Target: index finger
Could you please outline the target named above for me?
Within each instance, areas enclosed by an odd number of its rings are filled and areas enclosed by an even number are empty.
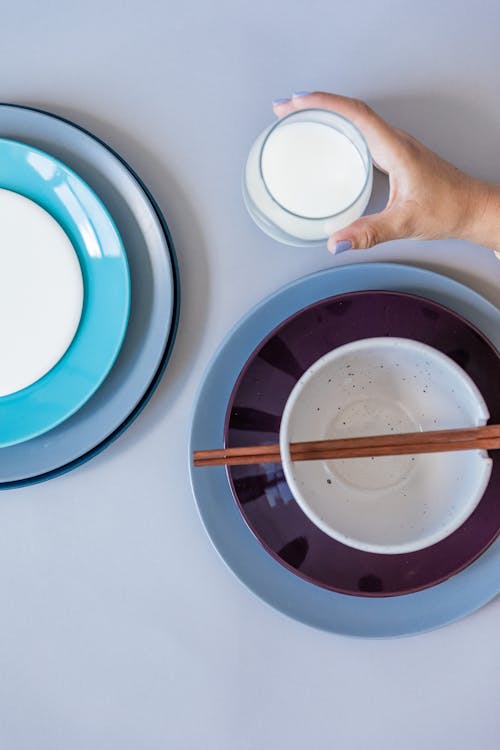
[[[275,104],[272,109],[279,118],[304,109],[319,108],[334,111],[352,121],[363,134],[367,141],[373,160],[385,170],[390,172],[396,161],[400,143],[399,133],[363,101],[336,94],[321,92],[314,92],[307,95],[294,96],[288,101]]]

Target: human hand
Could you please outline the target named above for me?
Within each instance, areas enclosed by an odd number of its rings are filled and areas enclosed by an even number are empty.
[[[382,212],[362,217],[347,227],[333,234],[328,240],[328,249],[333,252],[349,249],[365,249],[386,241],[404,238],[427,239],[453,238],[468,239],[500,250],[500,187],[481,182],[467,175],[426,147],[406,132],[388,124],[364,102],[334,94],[315,92],[295,94],[290,100],[276,100],[273,104],[275,114],[280,117],[301,109],[316,108],[332,110],[350,119],[365,136],[375,165],[389,175],[390,191],[387,206]]]

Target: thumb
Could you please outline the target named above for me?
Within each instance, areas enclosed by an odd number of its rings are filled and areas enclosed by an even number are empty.
[[[377,244],[409,236],[407,224],[399,211],[387,209],[379,213],[362,217],[347,227],[331,235],[328,242],[328,250],[334,254],[350,249],[368,249]]]

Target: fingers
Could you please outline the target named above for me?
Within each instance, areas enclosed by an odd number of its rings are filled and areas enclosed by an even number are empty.
[[[397,162],[397,155],[401,145],[401,136],[395,129],[387,123],[365,103],[359,100],[339,95],[322,92],[316,92],[310,93],[300,92],[287,99],[278,99],[273,102],[273,111],[279,118],[304,109],[318,108],[330,110],[336,112],[352,121],[356,125],[366,138],[373,160],[385,171],[390,172],[395,166]]]
[[[368,106],[359,100],[335,94],[320,92],[299,92],[292,95],[291,99],[285,100],[278,99],[273,102],[273,107],[276,114],[281,117],[294,111],[302,109],[317,108],[331,110],[339,113],[359,125],[366,125],[371,115],[376,115]]]
[[[394,186],[398,184],[400,177],[405,178],[405,166],[408,162],[411,143],[407,134],[391,126],[366,104],[359,100],[339,95],[322,92],[297,92],[288,99],[281,99],[273,101],[273,108],[276,115],[281,117],[307,109],[323,109],[333,111],[345,117],[355,124],[366,138],[374,163],[391,176],[391,197],[387,208],[381,213],[360,218],[348,227],[332,235],[328,243],[328,249],[335,254],[350,249],[367,249],[377,244],[401,238],[413,236],[411,216],[401,204],[393,206]]]
[[[368,249],[378,244],[392,240],[404,238],[411,236],[410,226],[403,215],[399,210],[384,210],[383,212],[360,218],[344,229],[334,234],[329,238],[328,245],[329,251],[335,254],[350,249]]]

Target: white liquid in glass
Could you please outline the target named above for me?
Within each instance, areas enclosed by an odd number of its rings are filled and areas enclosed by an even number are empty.
[[[370,154],[362,135],[352,123],[336,113],[324,110],[302,110],[280,120],[262,132],[251,148],[245,168],[243,194],[248,211],[260,228],[276,240],[293,245],[306,245],[322,242],[331,234],[347,226],[361,216],[369,200],[372,186],[372,166]]]
[[[366,179],[366,168],[358,150],[347,137],[330,126],[315,122],[295,122],[273,130],[262,149],[262,175],[269,191],[276,201],[289,211],[300,216],[317,219],[339,213],[349,207],[361,193]]]

